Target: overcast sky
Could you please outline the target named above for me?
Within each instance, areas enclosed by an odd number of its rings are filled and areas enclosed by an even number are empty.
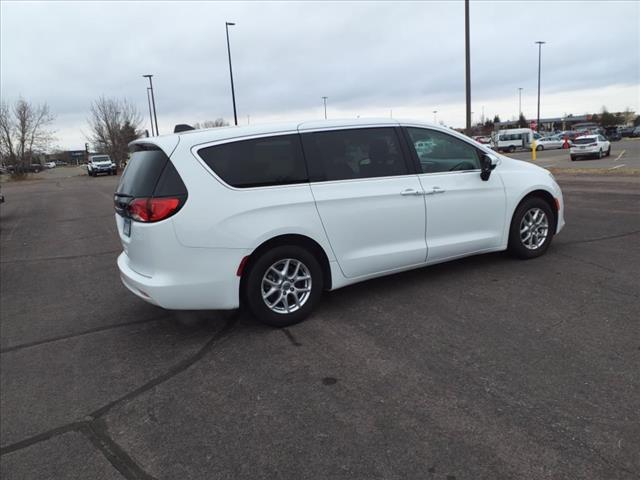
[[[82,149],[88,129],[86,119],[90,102],[100,95],[129,99],[145,117],[143,127],[148,128],[147,83],[140,75],[153,72],[160,131],[168,134],[176,123],[190,123],[223,117],[233,122],[224,22],[236,22],[230,33],[239,123],[255,123],[322,118],[322,96],[328,96],[328,117],[390,116],[432,121],[437,110],[437,120],[455,127],[464,126],[464,1],[439,2],[154,2],[1,2],[0,75],[2,100],[11,102],[20,95],[33,102],[47,102],[54,113],[59,147]],[[522,108],[528,119],[536,116],[537,40],[547,41],[542,50],[542,117],[596,112],[605,104],[610,111],[640,108],[640,2],[588,1],[472,2],[470,6],[472,98],[473,121],[498,114],[504,120],[518,115],[518,87],[523,87]]]

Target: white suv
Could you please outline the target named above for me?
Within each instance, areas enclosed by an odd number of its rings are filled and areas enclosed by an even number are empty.
[[[570,157],[573,162],[580,157],[593,157],[602,158],[604,155],[609,156],[611,152],[611,144],[604,136],[597,134],[595,135],[588,135],[577,137],[573,142],[570,149]]]
[[[108,155],[95,155],[90,157],[87,166],[88,175],[94,177],[102,173],[106,173],[109,175],[113,175],[117,174],[117,168],[116,164],[112,161]]]
[[[323,290],[331,290],[368,279],[471,255],[508,249],[520,258],[534,258],[546,252],[554,235],[564,227],[562,192],[550,173],[532,164],[504,157],[465,136],[437,125],[387,120],[329,121],[210,129],[137,140],[130,145],[132,153],[114,197],[117,227],[124,251],[117,260],[123,284],[142,299],[165,308],[178,310],[234,309],[243,304],[262,322],[283,327],[306,318],[319,301]]]

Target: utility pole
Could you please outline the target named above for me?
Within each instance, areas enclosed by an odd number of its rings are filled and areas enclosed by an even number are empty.
[[[153,113],[155,124],[155,129],[156,135],[159,135],[159,131],[158,126],[156,109],[155,102],[154,92],[153,88],[152,79],[153,75],[151,74],[146,74],[142,77],[148,78],[150,86],[149,88],[151,93],[151,100],[153,109]]]
[[[150,86],[146,88],[147,93],[148,105],[150,118],[151,128],[151,137],[155,136],[155,132],[153,122],[153,115],[151,103],[150,90]]]
[[[471,128],[471,108],[470,63],[470,44],[469,21],[469,0],[465,0],[465,44],[466,84],[466,130],[469,135]]]
[[[327,101],[328,97],[326,96],[322,96],[324,107],[324,118],[327,119]]]
[[[539,50],[538,74],[538,85],[537,108],[537,116],[536,129],[539,133],[540,125],[540,96],[541,74],[541,46],[547,42],[543,41],[537,41],[534,43],[538,44]]]
[[[438,123],[437,122],[437,117],[436,115],[438,111],[437,110],[433,110],[434,119],[433,120],[434,124]]]
[[[229,34],[228,27],[236,25],[235,23],[229,22],[225,22],[226,34],[227,45],[230,77],[233,107],[234,115],[234,122],[237,127],[238,124],[236,106],[234,86],[231,58],[229,38]]]
[[[521,103],[521,94],[523,89],[522,87],[518,87],[519,95],[519,108],[518,106],[519,117],[519,119],[522,114]]]

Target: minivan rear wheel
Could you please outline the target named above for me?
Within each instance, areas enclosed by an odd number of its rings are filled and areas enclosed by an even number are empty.
[[[248,308],[257,319],[266,324],[277,327],[285,327],[302,321],[312,312],[320,299],[323,288],[323,274],[320,264],[314,255],[304,248],[296,245],[285,245],[276,247],[263,253],[248,269],[245,285],[245,296]]]

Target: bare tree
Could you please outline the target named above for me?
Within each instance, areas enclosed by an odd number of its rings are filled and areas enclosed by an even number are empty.
[[[0,102],[0,154],[3,162],[15,166],[15,172],[23,172],[33,161],[34,156],[44,152],[54,139],[53,132],[49,127],[55,118],[46,103],[35,105],[20,97],[12,106],[4,102]]]
[[[217,118],[217,119],[213,121],[207,120],[209,121],[205,121],[201,124],[198,122],[193,124],[194,129],[200,129],[215,128],[220,127],[229,126],[229,123],[227,122],[222,118]]]
[[[108,154],[119,167],[127,157],[128,143],[141,137],[143,133],[140,129],[142,118],[136,108],[125,99],[121,100],[102,96],[93,102],[90,108],[90,117],[88,121],[91,131],[88,138],[96,150]]]

